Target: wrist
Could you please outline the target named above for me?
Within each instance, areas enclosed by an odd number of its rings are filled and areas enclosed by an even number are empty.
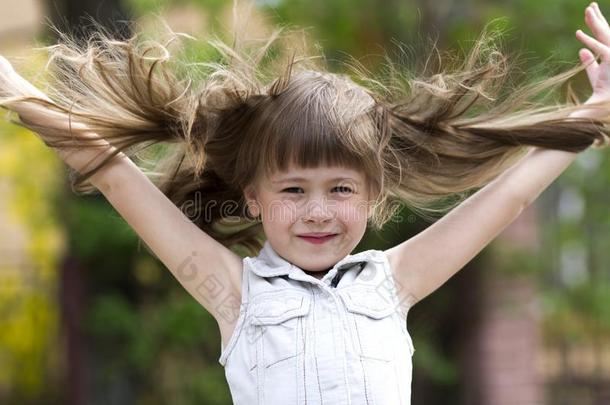
[[[589,108],[585,107],[575,111],[570,114],[569,117],[586,118],[598,119],[604,117],[608,115],[608,109],[610,106],[610,99],[596,96],[592,96],[579,106],[589,106]]]

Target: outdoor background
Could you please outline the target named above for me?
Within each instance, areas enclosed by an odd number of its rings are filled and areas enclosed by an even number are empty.
[[[134,233],[101,195],[79,197],[70,192],[66,166],[32,133],[4,120],[0,120],[0,404],[143,404],[147,405],[230,404],[230,395],[219,360],[220,345],[216,322],[144,247],[139,247]],[[514,224],[444,286],[417,304],[409,313],[408,326],[415,345],[412,399],[413,405],[524,405],[545,404],[610,405],[610,151],[587,150]],[[395,43],[416,44],[426,37],[435,38],[441,50],[466,50],[487,21],[503,16],[511,34],[505,38],[507,49],[523,50],[523,70],[550,59],[568,68],[578,62],[577,50],[582,46],[573,33],[580,28],[590,33],[584,22],[585,0],[438,0],[259,0],[256,5],[260,17],[252,19],[252,29],[264,32],[273,21],[305,25],[324,48],[331,62],[351,53],[375,70],[375,58],[365,57]],[[0,50],[26,78],[43,79],[44,57],[30,48],[55,41],[45,26],[46,19],[66,28],[82,26],[81,16],[90,15],[103,23],[124,20],[138,21],[144,28],[154,25],[154,15],[163,16],[172,28],[204,39],[210,30],[230,26],[231,2],[222,0],[187,0],[179,1],[129,0],[81,1],[0,0]],[[387,249],[430,225],[405,210],[403,224],[390,223],[382,234],[368,233],[358,249]],[[571,82],[583,102],[591,91],[584,72]],[[195,61],[206,59],[209,50],[204,47],[187,50]],[[601,2],[601,11],[610,16],[610,3]]]

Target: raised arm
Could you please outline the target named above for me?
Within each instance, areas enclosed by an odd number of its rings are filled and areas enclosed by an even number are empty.
[[[399,286],[399,298],[407,309],[437,289],[472,259],[513,221],[575,160],[578,153],[535,147],[519,161],[474,194],[444,217],[414,237],[386,251],[396,281]],[[593,61],[594,55],[587,49],[581,50],[580,57],[583,63],[587,63],[587,71],[594,93],[585,104],[590,106],[571,113],[570,117],[607,119],[608,113],[603,108],[610,98],[610,46],[610,29],[595,3],[585,11],[585,20],[599,40],[593,39],[579,30],[577,36],[603,58],[601,64]]]
[[[91,183],[98,189],[191,295],[216,318],[224,341],[230,336],[236,320],[234,314],[239,310],[242,262],[240,257],[219,243],[197,227],[170,201],[126,155],[119,153],[110,164],[104,166],[91,177]],[[67,164],[79,172],[114,152],[115,148],[96,134],[90,131],[82,124],[68,121],[68,117],[60,112],[44,108],[39,104],[24,102],[12,102],[4,105],[16,112],[24,122],[44,123],[45,127],[65,130],[66,134],[70,128],[85,130],[72,132],[77,136],[84,136],[91,147],[72,150],[53,148]],[[4,58],[0,63],[2,70],[0,74],[0,95],[4,97],[11,96],[32,96],[51,101],[45,94],[13,71]],[[208,294],[204,286],[213,284],[221,293]],[[38,133],[45,142],[45,133]]]

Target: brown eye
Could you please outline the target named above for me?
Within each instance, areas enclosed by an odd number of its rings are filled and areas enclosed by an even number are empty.
[[[348,187],[344,186],[339,186],[334,188],[334,189],[338,189],[342,190],[338,192],[342,193],[351,193],[352,191],[352,189]]]
[[[284,189],[283,188],[282,192],[293,193],[294,193],[294,190],[303,190],[299,187],[292,187]]]

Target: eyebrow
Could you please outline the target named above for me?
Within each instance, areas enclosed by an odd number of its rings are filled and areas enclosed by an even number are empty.
[[[308,179],[300,177],[289,177],[275,181],[272,181],[273,184],[279,184],[291,182],[308,182]],[[360,184],[361,183],[357,180],[350,177],[338,177],[328,180],[328,183],[337,182],[335,181],[349,180],[355,182],[356,184]]]

